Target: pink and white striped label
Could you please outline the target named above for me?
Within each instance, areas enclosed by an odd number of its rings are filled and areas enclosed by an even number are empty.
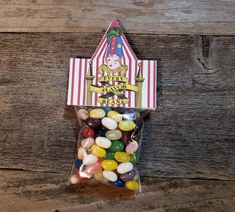
[[[69,105],[84,106],[105,106],[118,107],[155,109],[157,100],[157,60],[138,60],[121,30],[119,25],[115,19],[109,27],[102,39],[91,59],[79,58],[70,58],[69,81],[67,104]]]

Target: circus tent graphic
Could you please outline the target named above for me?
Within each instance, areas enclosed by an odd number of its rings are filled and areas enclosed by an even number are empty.
[[[115,19],[110,25],[94,53],[90,59],[80,58],[70,58],[69,82],[67,103],[68,105],[87,106],[105,106],[135,108],[143,108],[156,109],[157,65],[157,60],[139,60],[134,53],[120,27],[117,21]]]

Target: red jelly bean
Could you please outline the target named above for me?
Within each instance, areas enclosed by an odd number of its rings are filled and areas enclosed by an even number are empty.
[[[121,139],[124,145],[127,145],[132,141],[131,136],[133,133],[133,131],[130,131],[126,132],[122,132],[122,138]]]
[[[93,129],[91,128],[84,128],[81,133],[81,134],[83,138],[94,137],[95,133]]]

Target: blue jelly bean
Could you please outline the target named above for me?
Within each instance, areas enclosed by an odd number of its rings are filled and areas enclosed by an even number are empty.
[[[124,182],[119,179],[116,180],[116,181],[112,183],[114,186],[119,187],[124,187]]]
[[[81,160],[75,160],[75,168],[78,169],[80,168],[83,163]]]
[[[104,107],[106,108],[101,108],[105,111],[106,115],[109,111],[113,110],[109,107]]]
[[[129,120],[136,120],[137,116],[135,112],[133,111],[131,111],[127,113],[122,115],[124,119]]]

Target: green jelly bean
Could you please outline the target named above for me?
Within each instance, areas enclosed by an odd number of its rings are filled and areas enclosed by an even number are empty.
[[[131,155],[131,159],[128,161],[130,162],[134,164],[135,164],[139,161],[139,157],[138,150],[137,152]]]
[[[114,152],[125,150],[124,149],[124,144],[121,142],[117,140],[113,141],[112,141],[111,147],[107,150]]]
[[[114,156],[115,152],[114,152],[107,150],[106,153],[106,157],[105,155],[104,160],[114,160],[115,159]]]

